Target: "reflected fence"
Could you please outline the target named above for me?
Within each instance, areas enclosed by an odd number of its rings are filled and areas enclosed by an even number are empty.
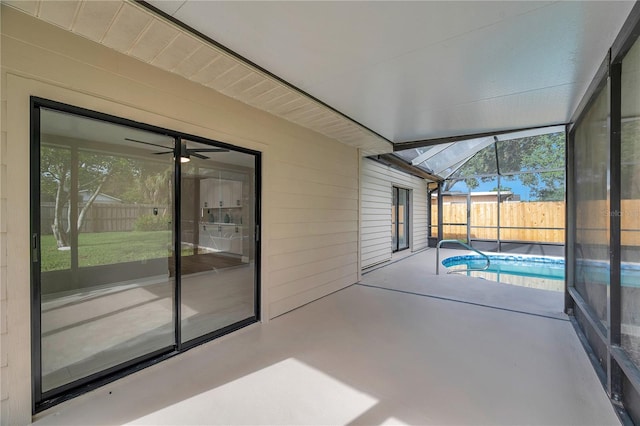
[[[126,232],[133,231],[139,217],[154,215],[154,211],[157,215],[163,215],[165,210],[154,205],[136,204],[94,203],[87,211],[82,225],[80,229],[82,233],[115,232]],[[55,213],[55,202],[43,202],[41,205],[41,229],[43,235],[52,235],[52,230],[51,225],[54,221]],[[60,219],[64,227],[68,222],[68,210],[66,205],[63,209]],[[82,210],[84,203],[79,203],[79,210]]]

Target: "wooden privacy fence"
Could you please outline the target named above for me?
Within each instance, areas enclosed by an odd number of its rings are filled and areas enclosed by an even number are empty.
[[[133,230],[137,218],[143,215],[151,215],[155,206],[151,205],[127,204],[98,204],[94,203],[87,211],[84,222],[79,232],[87,233],[106,232],[124,232]],[[55,203],[41,203],[41,230],[42,234],[52,234],[51,226],[54,220],[55,210]],[[65,206],[61,220],[65,225],[67,222],[67,210]],[[80,211],[84,204],[82,202],[79,206]],[[162,209],[161,207],[158,214],[162,214]]]
[[[576,203],[576,243],[581,244],[605,245],[609,244],[609,234],[610,220],[611,216],[616,216],[620,217],[621,230],[621,244],[624,246],[640,246],[640,200],[634,199],[621,199],[620,210],[611,210],[607,200],[581,200]]]
[[[558,201],[550,201],[546,202],[506,202],[500,203],[500,240],[527,241],[535,242],[564,243],[565,239],[565,203]],[[496,240],[498,236],[497,230],[498,222],[498,202],[472,202],[470,214],[471,234],[471,239],[481,239]],[[466,239],[467,207],[466,203],[443,204],[443,223],[460,223],[466,225],[443,225],[443,232],[446,238]],[[437,228],[437,216],[434,212],[432,216],[432,226]]]

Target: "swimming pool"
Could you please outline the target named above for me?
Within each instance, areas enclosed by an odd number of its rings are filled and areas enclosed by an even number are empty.
[[[467,275],[510,284],[556,291],[564,291],[565,262],[563,258],[555,257],[525,256],[513,255],[489,255],[490,261],[490,267],[483,271],[471,271],[463,272]],[[607,285],[609,281],[609,264],[605,262],[592,260],[578,260],[576,267],[576,276],[588,277],[587,281],[591,284]],[[464,270],[468,268],[482,269],[486,264],[485,258],[477,255],[463,255],[450,257],[442,261],[442,265],[451,270]],[[626,287],[640,287],[640,263],[622,262],[621,267],[621,286]]]
[[[531,256],[503,255],[489,255],[490,261],[490,267],[482,271],[465,271],[466,275],[508,284],[554,291],[564,291],[564,278],[565,264],[563,258]],[[483,257],[476,255],[462,255],[447,258],[442,261],[442,265],[450,270],[464,270],[469,268],[480,269],[486,266],[486,261]]]

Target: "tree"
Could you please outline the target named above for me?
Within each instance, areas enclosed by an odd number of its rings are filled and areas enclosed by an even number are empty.
[[[41,148],[41,191],[43,199],[53,199],[55,204],[53,222],[51,226],[53,234],[56,239],[58,247],[69,247],[69,238],[72,223],[71,194],[86,190],[90,195],[79,210],[76,220],[76,227],[79,232],[85,220],[86,214],[109,179],[114,173],[125,174],[130,174],[132,169],[132,162],[124,158],[82,151],[77,152],[77,165],[72,164],[73,156],[71,149],[44,145]],[[72,188],[72,169],[77,169],[77,188]],[[66,214],[66,221],[62,219]]]
[[[558,200],[564,198],[564,161],[565,137],[563,133],[554,133],[504,141],[500,141],[490,145],[477,153],[454,173],[445,186],[445,190],[451,188],[457,181],[464,180],[469,189],[473,189],[479,186],[480,181],[487,182],[494,180],[499,168],[502,180],[513,181],[519,179],[521,183],[529,188],[531,197],[537,200]],[[496,162],[496,148],[498,152],[499,165]],[[528,172],[530,173],[513,174],[519,172]]]
[[[162,171],[151,174],[145,176],[144,181],[144,191],[146,199],[153,204],[158,205],[171,205],[173,177],[173,170],[169,166]],[[164,216],[167,212],[163,211]]]

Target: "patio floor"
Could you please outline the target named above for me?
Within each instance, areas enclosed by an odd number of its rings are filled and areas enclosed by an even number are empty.
[[[604,425],[620,424],[569,321],[562,313],[562,294],[489,282],[484,280],[450,275],[436,276],[433,272],[435,250],[428,250],[363,275],[362,282],[328,296],[264,324],[256,324],[55,407],[40,415],[36,425],[166,424],[469,424]]]

